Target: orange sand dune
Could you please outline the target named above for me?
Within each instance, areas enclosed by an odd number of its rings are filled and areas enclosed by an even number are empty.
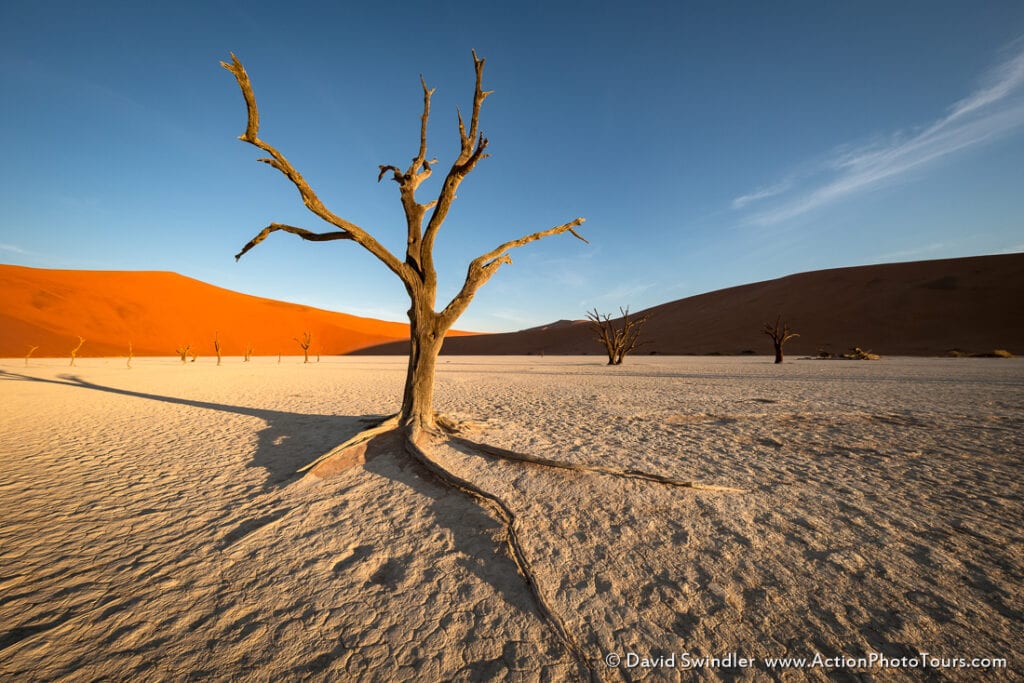
[[[79,356],[126,356],[131,341],[135,356],[173,356],[177,347],[189,344],[202,356],[214,355],[214,335],[218,333],[224,355],[242,355],[250,344],[257,355],[299,354],[303,351],[295,340],[308,330],[312,333],[311,353],[342,354],[355,349],[408,338],[408,325],[364,318],[241,294],[168,272],[87,271],[47,270],[0,264],[0,357],[22,357],[31,345],[38,346],[34,357],[68,356],[80,336],[86,339]]]

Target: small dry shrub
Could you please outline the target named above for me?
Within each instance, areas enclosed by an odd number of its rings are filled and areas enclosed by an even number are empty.
[[[854,360],[879,360],[880,356],[871,352],[870,350],[866,351],[863,350],[859,347],[853,347],[850,353],[842,355],[842,358]]]

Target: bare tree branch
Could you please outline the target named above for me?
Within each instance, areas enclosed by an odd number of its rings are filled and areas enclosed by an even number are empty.
[[[305,240],[312,241],[354,240],[354,236],[350,233],[341,231],[325,233],[314,233],[308,230],[285,224],[275,223],[271,223],[245,245],[241,251],[235,255],[236,262],[246,253],[265,239],[271,233],[277,231],[282,231],[297,235]]]
[[[306,207],[320,218],[349,234],[348,238],[339,237],[330,239],[351,239],[367,249],[405,282],[410,281],[411,275],[407,267],[373,237],[359,226],[336,215],[327,208],[301,175],[279,151],[258,137],[259,117],[254,92],[249,78],[242,64],[232,52],[232,63],[221,62],[222,66],[234,75],[245,99],[248,115],[246,132],[238,138],[249,143],[269,154],[270,158],[259,159],[282,172],[297,188]],[[250,243],[236,258],[244,253],[255,244]]]
[[[548,236],[569,232],[578,239],[588,244],[590,243],[574,229],[586,221],[580,217],[570,222],[544,231],[537,232],[505,243],[472,261],[484,268],[491,266],[495,261],[499,260],[511,249],[520,247]]]
[[[430,110],[430,102],[435,89],[429,89],[421,74],[420,79],[424,99],[423,112],[421,116],[420,143],[417,153],[407,171],[403,172],[400,168],[392,165],[381,165],[378,181],[382,180],[388,171],[392,171],[392,180],[399,184],[401,200],[406,217],[407,227],[407,242],[406,263],[414,269],[422,278],[436,280],[436,275],[425,271],[422,266],[421,248],[423,219],[427,211],[437,204],[435,200],[423,206],[415,198],[415,192],[419,185],[432,174],[431,165],[438,163],[436,159],[426,160],[427,132]]]
[[[393,175],[393,179],[397,182],[401,182],[403,175],[400,169],[392,165],[379,165],[380,172],[378,178],[378,183],[382,180],[384,176],[388,171],[392,171]]]
[[[490,155],[484,153],[489,141],[479,131],[479,118],[482,102],[494,91],[482,91],[483,68],[486,60],[479,58],[474,49],[472,53],[476,73],[470,129],[467,134],[461,112],[458,116],[460,142],[460,153],[453,163],[445,179],[437,198],[433,204],[433,211],[426,227],[420,249],[420,261],[429,272],[433,273],[433,244],[455,198],[457,188],[468,173],[472,171],[480,160]]]
[[[430,165],[436,163],[436,159],[431,161],[426,161],[427,139],[427,130],[429,115],[431,98],[436,89],[428,89],[422,74],[420,76],[421,85],[424,93],[424,102],[423,113],[421,117],[420,146],[417,154],[414,158],[409,171],[410,175],[420,172],[420,167],[426,175],[421,179],[425,179],[430,173]]]
[[[470,303],[477,290],[486,283],[503,264],[512,263],[512,258],[506,253],[512,249],[517,248],[546,237],[568,232],[585,243],[590,243],[574,229],[586,221],[580,217],[570,222],[544,231],[537,232],[503,244],[493,250],[478,257],[471,262],[462,288],[441,313],[441,318],[445,321],[457,319]]]
[[[781,315],[779,315],[773,326],[771,323],[765,323],[763,332],[772,338],[773,342],[779,344],[783,344],[793,338],[801,336],[797,333],[791,332],[788,323],[781,322]],[[780,331],[780,322],[783,328]]]

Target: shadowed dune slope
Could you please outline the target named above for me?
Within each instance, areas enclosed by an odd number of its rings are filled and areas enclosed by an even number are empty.
[[[955,349],[976,353],[990,352],[998,348],[1024,355],[1024,253],[853,267],[816,271],[725,289],[667,303],[641,312],[650,315],[641,338],[648,342],[636,350],[636,354],[709,354],[772,353],[771,340],[760,330],[780,314],[800,336],[785,345],[787,355],[817,354],[821,349],[840,354],[854,346],[888,355],[944,355]],[[602,354],[586,321],[563,321],[514,333],[485,335],[446,340],[443,354]],[[359,350],[364,354],[404,353],[404,349],[391,344]]]
[[[189,343],[202,357],[214,354],[213,337],[218,333],[224,355],[242,355],[249,344],[257,355],[297,355],[303,351],[295,340],[308,330],[313,334],[312,353],[343,354],[355,349],[408,338],[408,325],[359,317],[237,293],[169,272],[47,270],[0,264],[0,357],[23,357],[31,344],[37,346],[35,357],[67,356],[81,335],[86,341],[79,356],[125,356],[131,341],[135,355],[173,356],[176,348]]]

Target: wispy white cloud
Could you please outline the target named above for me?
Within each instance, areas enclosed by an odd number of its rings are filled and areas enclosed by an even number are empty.
[[[740,209],[754,202],[769,198],[783,193],[790,189],[793,180],[787,179],[769,187],[759,188],[750,193],[734,198],[731,205],[735,209]]]
[[[9,244],[0,244],[0,251],[4,251],[22,255],[30,255],[30,252],[19,247],[15,245]]]
[[[953,104],[944,116],[932,123],[915,130],[895,132],[884,139],[861,145],[846,145],[838,149],[789,196],[751,215],[748,221],[758,225],[772,225],[791,219],[849,196],[893,181],[910,172],[960,152],[992,141],[1024,126],[1024,41],[1016,41],[1014,54],[984,76],[978,89]],[[733,200],[733,208],[741,209],[751,202],[787,194],[794,184],[791,179]],[[809,189],[807,183],[817,183]]]

